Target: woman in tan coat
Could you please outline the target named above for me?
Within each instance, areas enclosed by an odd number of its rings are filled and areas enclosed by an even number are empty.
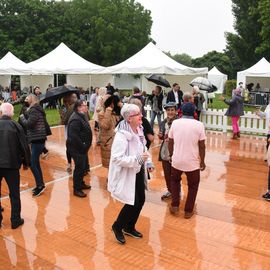
[[[100,141],[101,151],[102,163],[103,167],[108,168],[109,168],[109,165],[111,153],[111,148],[112,144],[115,134],[115,128],[120,119],[120,110],[122,106],[122,104],[120,100],[117,96],[113,95],[108,97],[107,98],[104,102],[103,110],[98,114],[98,118],[100,130]]]

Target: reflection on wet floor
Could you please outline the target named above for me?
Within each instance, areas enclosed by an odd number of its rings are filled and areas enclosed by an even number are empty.
[[[106,189],[107,170],[100,166],[100,148],[94,144],[89,154],[90,163],[92,168],[90,175],[85,177],[86,182],[90,181],[92,186],[86,199],[72,196],[72,179],[66,171],[65,148],[63,137],[63,128],[53,128],[53,136],[49,137],[47,145],[50,151],[49,157],[41,162],[47,187],[46,191],[40,197],[32,198],[30,190],[35,184],[30,171],[21,171],[21,186],[22,214],[26,223],[18,230],[11,230],[9,218],[10,214],[10,204],[7,195],[7,189],[3,181],[2,203],[5,208],[3,226],[0,230],[0,269],[168,269],[270,269],[270,203],[263,201],[260,196],[267,188],[267,164],[263,161],[265,153],[265,138],[243,135],[239,141],[232,141],[226,134],[215,132],[207,132],[207,151],[206,160],[207,168],[202,174],[196,206],[196,216],[189,220],[183,219],[183,208],[187,189],[185,175],[183,179],[183,190],[179,217],[171,216],[168,210],[168,202],[161,201],[160,196],[166,188],[161,165],[158,161],[158,138],[151,150],[156,169],[151,175],[146,202],[137,226],[144,235],[143,239],[128,238],[125,247],[117,244],[111,232],[111,226],[122,205],[112,199]]]

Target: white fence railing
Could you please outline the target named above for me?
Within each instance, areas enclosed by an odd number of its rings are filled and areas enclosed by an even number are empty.
[[[231,118],[226,116],[225,113],[227,109],[219,109],[221,110],[213,109],[208,109],[201,112],[201,120],[204,124],[206,129],[215,130],[226,132],[232,129],[231,122]],[[245,115],[241,116],[239,122],[240,131],[243,132],[255,134],[267,134],[267,128],[265,125],[265,119],[262,119],[252,112],[248,111],[249,112],[245,112]],[[151,106],[145,106],[146,114],[147,119],[150,121],[151,117]],[[164,112],[163,117],[166,117],[166,112]],[[157,121],[157,119],[154,120]]]

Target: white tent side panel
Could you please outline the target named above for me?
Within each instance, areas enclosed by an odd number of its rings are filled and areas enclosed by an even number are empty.
[[[3,88],[8,87],[10,87],[11,77],[11,75],[0,75],[0,84]]]
[[[20,75],[21,85],[21,89],[25,88],[23,87],[28,87],[28,88],[32,85],[33,87],[37,85],[39,86],[43,94],[44,93],[45,93],[47,88],[49,84],[54,84],[54,76],[52,75],[36,75],[28,76],[22,75],[21,77]]]
[[[115,78],[115,87],[119,89],[119,90],[124,89],[133,89],[136,85],[136,87],[141,88],[141,82],[140,78],[134,77],[134,75],[128,74],[121,74],[120,77],[116,75]]]
[[[82,74],[80,75],[66,75],[66,80],[68,85],[77,86],[77,87],[81,87],[85,90],[92,86],[93,88],[96,87],[105,87],[109,82],[113,85],[114,85],[113,76],[108,74],[109,75],[90,75]]]
[[[217,89],[218,89],[216,93],[223,93],[226,81],[227,81],[227,75],[208,75],[208,78],[211,83],[217,87]]]

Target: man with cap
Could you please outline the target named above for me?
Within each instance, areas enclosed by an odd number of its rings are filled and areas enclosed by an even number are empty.
[[[162,167],[164,172],[164,176],[166,183],[167,191],[161,196],[161,200],[165,200],[171,198],[171,186],[170,182],[171,176],[171,158],[168,147],[168,140],[169,142],[168,134],[173,121],[178,118],[177,111],[177,103],[175,102],[169,102],[164,105],[164,108],[166,112],[167,117],[163,120],[161,124],[161,128],[158,136],[162,141],[162,143],[160,147],[159,157],[159,161],[163,162],[162,163]]]
[[[171,169],[171,184],[172,200],[170,210],[171,213],[175,215],[179,213],[179,207],[180,199],[179,195],[181,188],[181,176],[183,172],[187,175],[188,191],[185,207],[185,213],[184,217],[187,219],[192,217],[194,213],[194,207],[200,180],[200,170],[204,170],[206,166],[204,162],[205,154],[205,141],[206,137],[205,132],[204,125],[200,122],[194,119],[193,114],[194,116],[195,107],[193,103],[189,102],[183,104],[182,109],[183,117],[173,122],[169,132],[169,151],[171,155],[172,168]]]

